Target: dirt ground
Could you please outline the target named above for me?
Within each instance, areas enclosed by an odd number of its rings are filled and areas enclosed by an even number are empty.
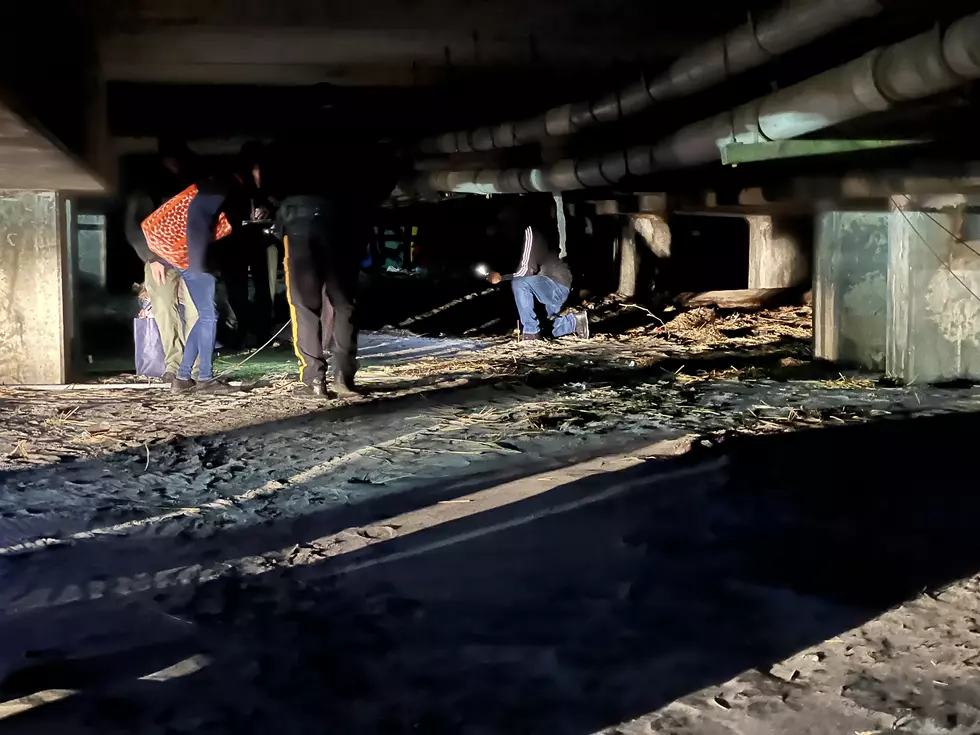
[[[611,309],[595,340],[522,345],[506,340],[450,340],[391,333],[365,336],[360,381],[371,393],[351,402],[320,402],[295,395],[283,352],[257,358],[236,374],[254,385],[230,397],[177,397],[155,385],[129,389],[123,376],[97,388],[59,391],[0,390],[0,725],[10,733],[598,733],[980,733],[980,555],[973,534],[980,497],[969,491],[980,390],[966,387],[893,386],[875,376],[834,372],[809,360],[809,309],[789,308],[750,316],[692,311],[664,324],[633,309]]]

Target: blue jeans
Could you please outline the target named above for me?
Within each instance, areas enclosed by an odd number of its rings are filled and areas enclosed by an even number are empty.
[[[192,302],[198,313],[198,319],[188,334],[181,363],[177,375],[180,380],[190,380],[195,362],[199,359],[199,381],[213,380],[213,353],[215,344],[218,317],[215,301],[216,278],[210,274],[181,269],[180,274]]]
[[[548,317],[553,319],[552,335],[557,338],[573,333],[575,329],[575,318],[571,314],[554,319],[569,297],[569,289],[546,276],[538,275],[513,278],[512,287],[524,334],[539,334],[540,325],[535,312],[535,300],[545,306]]]

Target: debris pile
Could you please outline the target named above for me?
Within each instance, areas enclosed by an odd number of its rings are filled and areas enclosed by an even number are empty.
[[[440,401],[451,400],[453,408],[426,407],[423,412],[444,422],[447,430],[468,428],[456,436],[475,441],[498,441],[501,437],[530,436],[550,432],[639,431],[652,427],[681,429],[701,434],[781,431],[804,425],[861,421],[894,412],[940,410],[973,410],[975,392],[887,386],[866,375],[843,373],[810,360],[810,307],[791,307],[751,313],[732,313],[704,308],[680,313],[665,321],[628,304],[608,303],[599,311],[599,323],[626,315],[640,321],[623,334],[600,333],[593,339],[519,343],[511,338],[467,343],[468,349],[456,349],[457,341],[429,356],[406,358],[404,346],[411,338],[399,335],[383,336],[393,351],[389,361],[365,357],[357,379],[367,395],[325,403],[294,397],[295,381],[292,359],[284,356],[247,391],[225,396],[175,396],[162,385],[143,385],[143,389],[95,385],[84,391],[30,391],[0,388],[0,412],[5,417],[0,435],[0,469],[36,466],[129,451],[148,458],[157,446],[343,407],[346,415],[370,408],[370,404],[439,391]],[[467,389],[493,386],[499,399],[493,406]],[[132,381],[132,376],[121,376],[116,381]]]

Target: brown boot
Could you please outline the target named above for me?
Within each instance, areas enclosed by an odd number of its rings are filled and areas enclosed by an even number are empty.
[[[331,394],[339,398],[360,395],[360,392],[354,385],[353,377],[347,378],[340,375],[334,379],[329,389]]]
[[[225,382],[217,379],[213,379],[206,381],[198,381],[194,392],[199,393],[217,395],[228,394],[238,392],[239,389],[229,385]]]

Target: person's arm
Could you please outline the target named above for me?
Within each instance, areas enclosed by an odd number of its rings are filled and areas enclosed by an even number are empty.
[[[226,198],[226,193],[214,191],[203,192],[199,191],[190,203],[188,209],[186,233],[189,270],[197,272],[206,272],[207,253],[213,234],[216,219]]]
[[[540,272],[541,260],[540,246],[536,244],[533,230],[530,226],[525,229],[523,246],[521,260],[518,268],[513,277],[522,277],[536,275]]]
[[[495,272],[491,273],[488,277],[489,282],[494,285],[517,278],[539,274],[541,265],[540,248],[536,245],[532,227],[526,227],[524,234],[524,239],[521,257],[517,269],[513,274],[505,275]]]
[[[158,260],[157,256],[149,249],[146,239],[141,227],[142,221],[153,212],[153,202],[149,195],[142,192],[136,192],[127,199],[125,213],[125,232],[129,243],[143,263],[151,263]]]

